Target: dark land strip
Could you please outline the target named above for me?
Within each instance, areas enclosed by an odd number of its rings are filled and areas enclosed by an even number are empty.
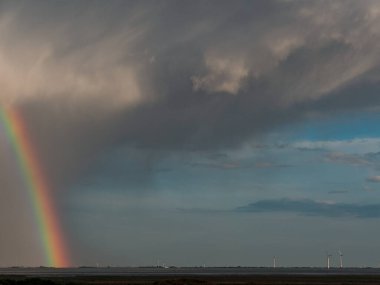
[[[294,275],[290,274],[280,275],[282,274],[270,275],[260,274],[258,275],[228,275],[188,276],[157,275],[141,276],[82,276],[60,277],[32,277],[16,275],[18,276],[0,276],[0,285],[7,285],[77,285],[81,284],[85,285],[96,284],[110,285],[127,284],[155,284],[159,285],[182,284],[223,284],[227,285],[232,284],[272,285],[323,285],[327,284],[334,285],[380,285],[380,275]]]

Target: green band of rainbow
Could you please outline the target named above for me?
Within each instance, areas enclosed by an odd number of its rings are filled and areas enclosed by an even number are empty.
[[[20,170],[24,178],[26,187],[33,204],[42,244],[44,248],[47,262],[49,266],[58,267],[68,267],[70,263],[68,258],[60,226],[55,211],[54,203],[50,196],[51,192],[48,185],[48,181],[43,172],[39,162],[38,157],[28,134],[25,122],[20,111],[15,108],[0,109],[0,119],[5,129],[6,135],[12,147],[17,159]]]

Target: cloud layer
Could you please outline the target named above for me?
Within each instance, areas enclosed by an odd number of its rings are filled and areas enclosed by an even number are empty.
[[[380,218],[380,204],[368,204],[364,205],[358,204],[351,204],[327,202],[321,202],[308,199],[295,200],[289,199],[280,199],[278,200],[263,200],[252,203],[246,206],[243,206],[236,209],[237,212],[266,213],[292,213],[307,216],[339,217],[371,218]]]
[[[152,150],[192,150],[234,147],[276,128],[317,114],[322,115],[337,110],[376,108],[380,102],[374,95],[379,90],[380,34],[378,27],[380,20],[380,4],[376,1],[322,1],[304,2],[282,1],[240,1],[236,3],[221,1],[181,3],[166,1],[159,4],[147,1],[83,1],[72,2],[2,1],[0,17],[0,82],[2,89],[0,100],[2,106],[15,105],[23,110],[36,145],[54,183],[61,186],[84,173],[97,157],[115,145],[124,145]]]

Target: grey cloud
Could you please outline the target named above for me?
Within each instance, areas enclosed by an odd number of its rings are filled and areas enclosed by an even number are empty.
[[[211,168],[226,169],[238,169],[247,168],[258,169],[262,169],[271,168],[269,169],[278,168],[283,168],[292,167],[293,165],[281,163],[270,161],[258,161],[253,163],[249,163],[238,161],[234,161],[226,159],[220,160],[219,158],[217,161],[213,160],[207,161],[195,161],[188,163],[190,166],[195,167],[204,167]]]
[[[338,152],[330,152],[332,153],[328,153],[325,157],[327,161],[333,162],[346,164],[361,165],[371,165],[371,162],[363,157],[364,156],[358,155],[349,154]]]
[[[279,163],[268,161],[259,161],[254,164],[255,169],[256,168],[284,168],[291,167],[294,165]]]
[[[375,175],[377,176],[372,176],[367,178],[367,181],[370,182],[376,183],[380,183],[380,175]]]
[[[380,147],[380,139],[376,138],[358,138],[346,140],[337,140],[315,141],[299,141],[289,145],[292,147],[301,150],[321,151],[328,152],[328,156],[333,159],[342,158],[361,158],[364,160],[372,161],[376,160],[377,152]],[[341,151],[343,150],[347,152],[347,153]]]
[[[380,204],[351,204],[339,203],[321,202],[308,199],[295,200],[289,199],[280,199],[278,200],[261,200],[250,204],[246,206],[239,207],[235,209],[236,212],[259,213],[292,213],[307,216],[341,217],[371,218],[380,218]]]
[[[168,92],[164,102],[152,105],[137,114],[137,122],[143,125],[136,134],[128,128],[137,144],[153,147],[157,146],[189,148],[224,146],[234,146],[254,135],[264,132],[282,124],[298,120],[309,111],[326,111],[322,108],[318,109],[316,103],[334,93],[340,93],[347,84],[353,84],[363,76],[360,72],[353,70],[343,79],[335,77],[343,76],[339,69],[349,70],[345,63],[343,67],[341,57],[350,57],[350,53],[357,54],[355,41],[352,45],[345,43],[356,39],[354,35],[346,34],[349,40],[345,38],[344,27],[350,23],[344,14],[363,13],[374,3],[370,2],[349,8],[341,3],[337,4],[340,17],[336,21],[330,20],[330,26],[339,31],[341,37],[331,36],[323,23],[306,22],[311,19],[300,16],[303,8],[316,17],[315,9],[320,12],[322,5],[312,5],[308,9],[302,4],[288,7],[295,10],[281,14],[278,9],[284,4],[273,2],[266,6],[267,16],[275,19],[270,25],[266,25],[266,20],[260,17],[254,20],[247,19],[241,9],[232,9],[242,19],[229,28],[220,23],[214,25],[208,39],[198,43],[190,57],[196,64],[178,59],[185,64],[177,66],[174,74],[166,73],[164,78],[160,77],[162,84],[174,77],[177,84],[165,88]],[[140,129],[144,128],[149,118],[153,121],[154,129],[162,131],[162,138],[155,138],[156,145],[146,139],[148,135],[140,133]],[[299,26],[301,37],[305,37],[298,45],[288,44],[287,35],[298,34]],[[278,48],[279,44],[273,44],[268,38],[278,41],[283,38],[285,47],[283,52],[268,52],[268,47]],[[261,40],[250,40],[242,33],[249,30]],[[371,64],[377,65],[378,59],[373,60],[376,55],[372,52],[362,56],[371,58]],[[173,49],[171,56],[174,60],[179,49]],[[195,36],[189,43],[189,47],[198,40]],[[219,38],[219,34],[232,40],[226,41]],[[237,75],[231,74],[235,69],[240,70]],[[185,50],[181,49],[180,54],[186,57]],[[159,65],[160,69],[170,64],[165,60],[165,66]],[[361,61],[361,58],[352,57],[352,60]],[[376,39],[370,39],[368,45],[372,48],[371,42]],[[258,30],[255,25],[261,25],[262,29]],[[312,36],[308,32],[308,28],[312,29]],[[254,62],[263,60],[262,65]],[[305,25],[300,25],[301,21],[306,21]],[[284,31],[278,27],[285,25]],[[373,101],[369,99],[364,106]],[[227,65],[232,68],[225,71]],[[179,78],[178,73],[185,75]],[[244,28],[238,25],[244,23]],[[352,75],[356,80],[351,80]]]
[[[330,194],[346,194],[350,192],[346,190],[333,190],[328,192]]]
[[[236,162],[221,162],[217,163],[207,162],[194,162],[189,164],[194,167],[205,167],[209,168],[226,169],[238,169],[243,167],[240,163]]]
[[[334,105],[343,110],[357,108],[371,108],[380,104],[374,96],[379,88],[379,53],[380,34],[377,28],[379,22],[378,1],[291,2],[277,1],[194,1],[188,2],[164,1],[159,3],[147,1],[100,1],[50,2],[36,1],[2,1],[0,17],[0,68],[3,90],[0,96],[1,105],[16,105],[23,110],[34,140],[40,151],[53,183],[60,186],[75,180],[83,172],[89,172],[96,158],[115,145],[123,145],[150,150],[216,150],[227,147],[235,147],[276,127],[301,120],[311,112],[324,114],[332,111]]]
[[[380,152],[369,152],[371,153],[367,153],[366,155],[371,158],[378,159],[376,158],[380,157]]]

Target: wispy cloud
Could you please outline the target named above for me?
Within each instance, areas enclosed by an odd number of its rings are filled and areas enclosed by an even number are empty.
[[[375,175],[377,176],[371,176],[367,178],[368,183],[369,182],[376,183],[380,183],[380,175]]]
[[[189,166],[196,167],[217,168],[220,169],[234,169],[241,168],[242,166],[240,163],[236,162],[193,162],[188,164],[191,165]]]
[[[371,218],[380,218],[380,204],[350,204],[329,202],[317,201],[309,199],[294,200],[290,199],[279,199],[277,200],[261,200],[250,204],[246,206],[239,207],[235,209],[236,212],[259,213],[292,213],[307,216],[341,217]]]
[[[358,155],[348,154],[340,152],[331,152],[326,155],[325,158],[327,161],[345,164],[360,165],[371,165],[371,162],[363,157],[363,156]]]
[[[332,190],[327,193],[332,194],[346,194],[350,192],[347,190]]]
[[[206,167],[210,168],[229,169],[238,169],[245,168],[260,169],[264,169],[269,168],[267,169],[276,168],[283,168],[292,167],[293,165],[283,163],[279,163],[270,161],[259,161],[252,163],[244,163],[237,161],[209,161],[205,162],[192,162],[188,164],[194,167]]]
[[[270,161],[259,161],[254,164],[255,169],[256,168],[283,168],[292,167],[292,165],[283,163],[279,163]]]
[[[333,153],[331,157],[335,156],[337,158],[343,154],[339,154],[339,153],[362,154],[376,153],[380,151],[380,138],[356,138],[358,139],[342,140],[337,140],[315,141],[307,141],[309,140],[294,142],[296,143],[291,144],[292,147],[303,150],[320,150],[329,151]]]

